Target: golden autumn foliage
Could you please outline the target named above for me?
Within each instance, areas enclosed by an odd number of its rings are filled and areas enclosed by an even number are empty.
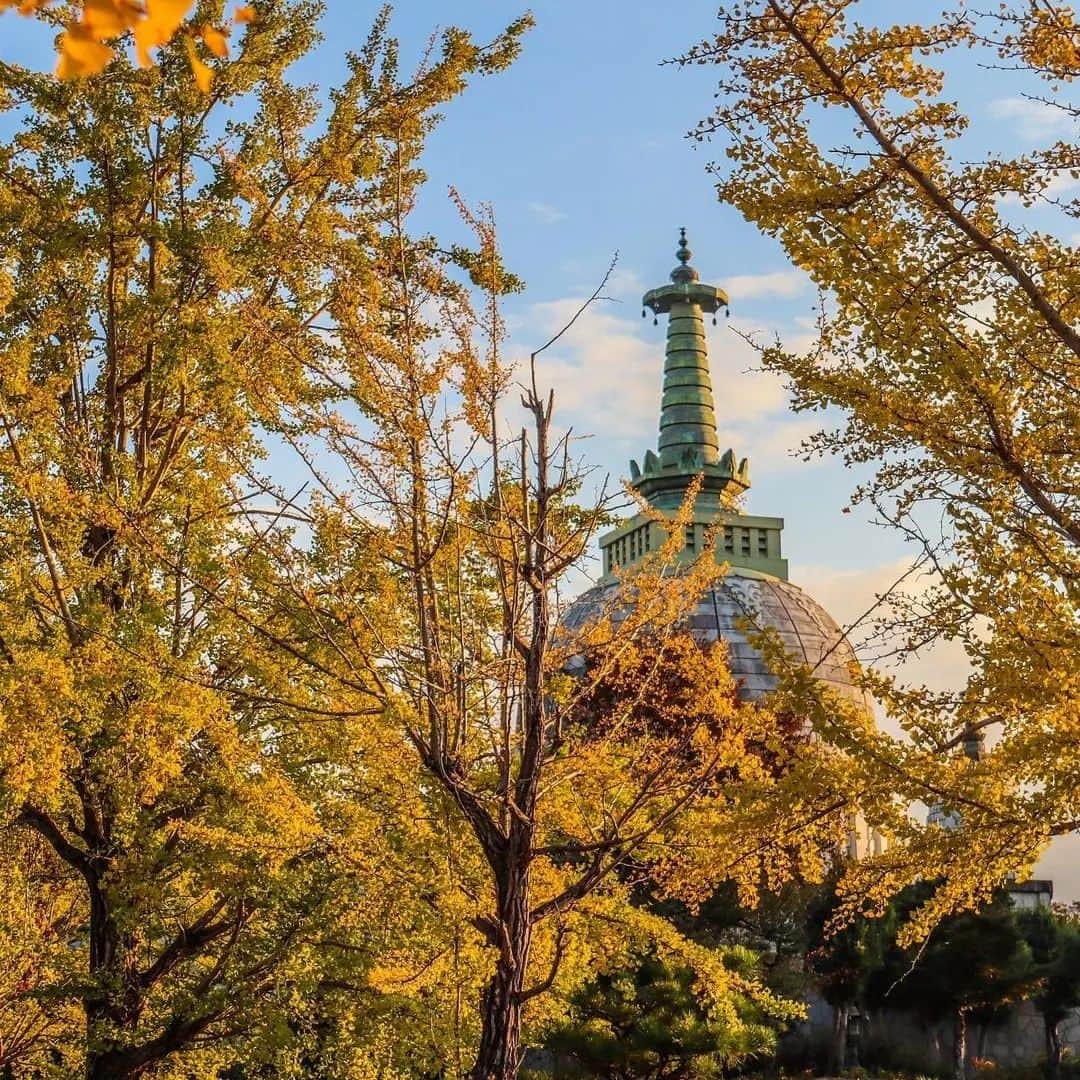
[[[4,68],[6,105],[30,105],[20,131],[4,148],[0,206],[5,287],[0,322],[0,484],[4,541],[1,563],[0,808],[6,826],[47,845],[77,913],[61,948],[71,963],[41,963],[21,993],[26,1010],[44,998],[79,1013],[85,1032],[82,1059],[87,1076],[123,1077],[160,1064],[191,1043],[235,1025],[289,964],[306,964],[293,939],[324,901],[314,867],[325,865],[329,834],[297,758],[303,738],[285,748],[266,740],[264,658],[241,627],[190,589],[189,576],[198,566],[226,587],[246,549],[236,512],[238,465],[252,466],[257,450],[244,400],[254,386],[228,372],[228,361],[259,335],[269,367],[247,362],[269,416],[287,390],[282,358],[269,356],[284,329],[271,329],[266,310],[226,301],[214,281],[221,250],[231,250],[232,285],[243,291],[246,272],[230,224],[243,212],[233,193],[189,190],[199,139],[178,133],[196,98],[175,76],[152,92],[133,75],[111,86],[58,88],[51,78]],[[253,84],[271,90],[299,43],[283,34]],[[261,245],[259,275],[272,261],[273,244]]]
[[[320,490],[304,516],[311,543],[278,529],[273,538],[278,574],[275,634],[323,676],[369,685],[381,706],[384,738],[412,750],[431,798],[447,808],[455,835],[447,890],[432,901],[443,917],[435,938],[404,939],[397,956],[370,976],[382,993],[450,1001],[477,1025],[464,1050],[464,1074],[486,1080],[517,1075],[525,1029],[556,1016],[567,993],[590,970],[620,962],[631,926],[684,955],[721,999],[732,978],[670,928],[633,907],[633,881],[650,878],[668,895],[696,904],[722,881],[739,880],[746,894],[792,877],[822,878],[854,804],[801,792],[799,774],[817,768],[821,746],[791,738],[791,723],[768,708],[740,702],[722,650],[703,650],[682,637],[684,616],[722,570],[709,559],[674,574],[693,497],[668,526],[671,538],[588,619],[564,621],[560,595],[608,513],[608,500],[585,501],[567,437],[553,435],[554,400],[541,390],[543,346],[518,374],[504,358],[499,296],[512,284],[499,260],[491,215],[458,204],[479,256],[463,261],[408,233],[422,128],[405,115],[392,149],[397,180],[386,188],[387,230],[367,281],[366,305],[336,312],[340,350],[318,397],[297,407],[296,444]],[[778,1019],[791,1009],[755,986],[752,994]],[[526,426],[508,436],[506,428],[520,407]]]
[[[1077,17],[1071,4],[1015,1],[985,11],[954,4],[933,24],[875,22],[857,0],[750,0],[721,6],[719,28],[680,61],[716,65],[720,87],[717,107],[695,134],[722,143],[725,160],[714,165],[720,196],[779,243],[822,291],[817,344],[804,354],[779,346],[763,351],[764,366],[788,376],[798,410],[841,409],[841,424],[812,438],[806,448],[873,471],[854,496],[917,547],[916,573],[882,599],[865,626],[879,655],[908,655],[943,640],[961,643],[971,667],[944,693],[868,673],[864,678],[902,735],[875,729],[842,702],[826,699],[805,673],[789,672],[787,706],[811,717],[820,735],[847,755],[830,782],[851,793],[897,841],[886,855],[854,868],[847,883],[852,905],[878,908],[902,883],[920,878],[944,882],[909,930],[920,935],[944,912],[983,900],[1011,873],[1029,873],[1053,836],[1075,832],[1080,822],[1080,618],[1080,334],[1080,264],[1074,227],[1080,208],[1070,189],[1080,170],[1076,141],[1054,139],[1014,156],[972,148],[955,65],[971,61],[1013,72],[1029,102],[1065,119],[1080,114],[1073,89],[1080,62]],[[919,803],[960,815],[964,828],[951,833],[908,814]],[[985,735],[987,748],[978,761],[964,753]]]
[[[752,1023],[756,1041],[800,1011],[638,903],[641,883],[693,907],[726,880],[744,892],[823,877],[873,774],[853,771],[848,745],[804,739],[800,712],[741,701],[721,648],[702,648],[684,633],[684,616],[722,571],[709,558],[675,572],[692,498],[668,526],[672,537],[585,618],[568,617],[564,599],[612,502],[588,495],[543,383],[545,344],[519,369],[506,357],[500,298],[522,286],[500,259],[492,214],[458,200],[463,242],[413,234],[425,143],[447,101],[514,61],[531,21],[523,16],[486,44],[450,27],[406,74],[384,11],[327,104],[285,76],[314,41],[313,3],[264,0],[244,36],[244,62],[220,66],[208,99],[180,62],[147,73],[118,61],[105,78],[67,81],[0,66],[0,94],[19,130],[0,150],[0,822],[20,844],[0,852],[0,896],[26,883],[25,847],[42,882],[8,941],[29,964],[0,993],[32,1056],[56,1048],[89,1078],[212,1076],[239,1064],[284,1077],[318,1074],[357,1080],[438,1073],[503,1080],[517,1075],[525,1033],[559,1017],[576,985],[644,950],[693,969],[710,1008],[732,1028]],[[78,13],[92,67],[112,32],[133,34],[140,57],[180,32],[189,50],[223,51],[222,31],[185,23],[190,4],[85,4]],[[753,1019],[740,1015],[733,992],[755,1004]],[[865,716],[832,714],[866,733]]]
[[[0,982],[0,1037],[25,1055],[58,1054],[78,1073],[109,1080],[146,1073],[209,1076],[241,1059],[289,1075],[303,1051],[322,1052],[327,1027],[337,1023],[359,1071],[370,1045],[386,1045],[386,1016],[401,1011],[399,1029],[440,1030],[403,998],[389,995],[382,1012],[360,1008],[405,941],[454,931],[453,909],[429,904],[443,892],[448,825],[425,798],[414,753],[372,720],[384,709],[375,672],[329,681],[277,632],[297,614],[278,610],[275,526],[297,520],[262,496],[268,443],[297,436],[291,417],[317,400],[309,373],[332,370],[338,345],[320,323],[327,313],[363,312],[396,180],[394,142],[404,124],[422,139],[436,107],[513,57],[522,23],[486,47],[451,29],[412,81],[399,79],[385,14],[351,64],[350,77],[327,112],[283,73],[313,43],[312,7],[283,1],[263,4],[245,39],[255,63],[228,67],[211,101],[227,137],[207,133],[205,100],[180,64],[162,64],[152,77],[118,63],[105,79],[65,83],[7,65],[2,70],[4,106],[16,114],[17,132],[0,149],[0,816],[13,843],[0,850],[0,892],[14,895],[28,880],[17,851],[32,846],[47,853],[33,903],[5,911],[4,942],[12,983]],[[377,656],[377,636],[355,625],[351,647],[361,659]],[[296,584],[307,598],[319,594],[315,576]]]
[[[191,25],[187,21],[195,6],[195,0],[82,0],[74,9],[58,40],[59,61],[56,73],[60,79],[73,79],[97,74],[104,70],[117,54],[110,41],[131,34],[139,66],[148,67],[153,63],[151,52],[166,45],[176,37],[182,34],[193,74],[200,89],[208,93],[213,79],[213,70],[201,59],[196,41],[200,41],[212,56],[221,59],[227,58],[229,28],[206,23]],[[55,0],[0,0],[0,13],[11,10],[23,15],[33,15],[53,6]],[[232,15],[232,25],[248,24],[256,19],[255,7],[241,4]]]
[[[81,974],[79,958],[68,944],[79,931],[83,911],[76,889],[48,844],[31,834],[6,832],[0,850],[0,1066],[17,1075],[48,1074],[49,1067],[60,1064],[74,1074],[80,1069],[80,1011],[71,1001],[46,995],[36,996],[35,991],[48,985],[75,979]]]

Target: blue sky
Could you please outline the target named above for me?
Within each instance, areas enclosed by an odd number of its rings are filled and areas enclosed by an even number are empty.
[[[842,622],[858,617],[900,573],[907,552],[897,537],[842,509],[857,479],[837,461],[803,463],[790,453],[819,420],[791,416],[781,384],[753,371],[754,354],[733,331],[780,335],[790,344],[806,338],[817,295],[775,244],[718,201],[705,166],[718,150],[690,142],[685,135],[710,108],[716,78],[709,67],[680,68],[660,64],[711,32],[716,10],[713,0],[687,0],[676,6],[621,0],[537,0],[531,5],[537,23],[518,62],[508,72],[478,82],[450,106],[424,157],[431,182],[416,223],[449,239],[467,239],[445,192],[452,183],[468,201],[493,203],[507,263],[528,282],[528,291],[507,306],[513,349],[520,356],[543,341],[596,285],[616,250],[620,261],[607,293],[615,300],[596,307],[547,357],[541,376],[556,388],[558,415],[586,438],[577,449],[590,464],[616,478],[656,440],[664,328],[640,317],[642,291],[665,282],[672,266],[678,227],[686,225],[702,279],[729,289],[732,321],[710,330],[710,352],[723,444],[750,458],[753,482],[748,509],[786,517],[785,547],[793,580],[815,595]],[[954,60],[949,93],[966,103],[973,122],[965,143],[981,155],[988,147],[1010,154],[1063,132],[1062,118],[1018,96],[1023,88],[1013,73],[984,69],[968,54]],[[432,30],[451,21],[487,40],[525,8],[502,0],[415,1],[401,4],[392,22],[406,58],[417,57]],[[379,4],[365,0],[327,0],[323,45],[297,69],[297,78],[327,89],[344,76],[344,53],[361,45]],[[41,67],[52,66],[51,43],[39,26],[9,15],[0,20],[0,56]],[[911,666],[908,675],[938,686],[956,681],[964,658],[947,647]],[[1068,871],[1069,853],[1059,846],[1047,866],[1064,897],[1080,896],[1080,877]],[[885,0],[864,0],[858,12],[868,19],[896,18],[898,6]],[[934,17],[939,5],[913,0],[903,4],[903,18]]]

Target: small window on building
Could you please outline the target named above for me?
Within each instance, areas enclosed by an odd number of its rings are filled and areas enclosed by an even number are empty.
[[[768,552],[768,537],[765,530],[760,530],[758,536],[758,553],[762,556],[767,556]]]
[[[691,525],[686,527],[685,534],[686,544],[686,548],[692,551],[696,549],[696,539],[695,526]]]
[[[734,529],[730,526],[725,526],[724,529],[723,541],[724,551],[728,553],[734,553]]]
[[[741,529],[741,553],[746,556],[750,555],[751,548],[750,533],[750,529]]]
[[[647,552],[651,551],[651,528],[647,526],[644,531],[645,543],[645,551]]]

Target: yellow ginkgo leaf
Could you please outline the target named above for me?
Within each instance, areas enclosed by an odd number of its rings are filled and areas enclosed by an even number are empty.
[[[250,23],[255,20],[256,14],[254,7],[250,5],[242,5],[237,8],[234,15],[234,21],[237,23]]]
[[[61,36],[59,43],[59,60],[56,74],[62,81],[97,74],[105,68],[114,55],[112,49],[98,40],[79,24],[70,24]]]
[[[199,33],[210,52],[220,58],[226,58],[228,54],[227,38],[224,32],[209,24],[204,24],[200,29]]]
[[[85,0],[80,25],[93,37],[98,39],[116,36],[133,27],[141,14],[139,9],[125,0]]]
[[[213,70],[198,57],[194,40],[189,36],[184,39],[192,71],[199,89],[205,93],[209,92],[213,82],[214,74]]]
[[[193,6],[194,0],[146,0],[146,19],[157,26],[161,32],[171,38]]]
[[[151,65],[150,50],[168,44],[193,5],[193,0],[146,0],[146,17],[136,24],[134,28],[137,57],[141,66],[147,67]]]

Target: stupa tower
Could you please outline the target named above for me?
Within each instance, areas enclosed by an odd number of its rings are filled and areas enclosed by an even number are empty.
[[[745,458],[738,461],[732,448],[721,454],[705,330],[705,317],[728,307],[728,296],[721,288],[701,283],[698,271],[693,267],[685,229],[681,229],[677,253],[678,264],[670,275],[670,283],[646,292],[642,303],[658,317],[665,314],[668,318],[657,452],[646,450],[641,463],[630,461],[630,476],[634,487],[653,508],[672,515],[682,504],[692,481],[701,476],[701,486],[686,533],[685,561],[698,557],[710,528],[716,528],[716,559],[742,569],[787,580],[787,564],[781,554],[781,536],[783,519],[747,515],[738,509],[738,500],[750,488],[749,465]],[[637,562],[664,541],[659,526],[640,514],[601,537],[604,576],[610,580],[617,569]]]
[[[653,510],[670,520],[684,501],[690,485],[700,475],[701,483],[678,557],[688,563],[702,556],[711,537],[713,558],[729,567],[727,573],[701,597],[687,617],[687,627],[700,641],[724,640],[740,697],[754,701],[774,690],[778,681],[748,637],[747,626],[774,630],[792,657],[839,694],[869,708],[870,703],[855,678],[857,659],[842,630],[820,604],[788,579],[788,565],[781,553],[782,518],[750,515],[740,505],[750,486],[748,463],[729,449],[721,454],[703,318],[727,307],[728,296],[719,288],[701,283],[682,229],[671,283],[646,292],[642,302],[657,317],[668,316],[666,347],[657,451],[647,450],[640,465],[630,462],[631,483]],[[600,537],[604,571],[597,586],[579,597],[563,616],[568,626],[582,625],[604,606],[617,583],[620,569],[634,564],[660,548],[672,530],[654,515],[638,513]],[[859,818],[852,819],[847,853],[854,858],[881,850],[882,840]]]

